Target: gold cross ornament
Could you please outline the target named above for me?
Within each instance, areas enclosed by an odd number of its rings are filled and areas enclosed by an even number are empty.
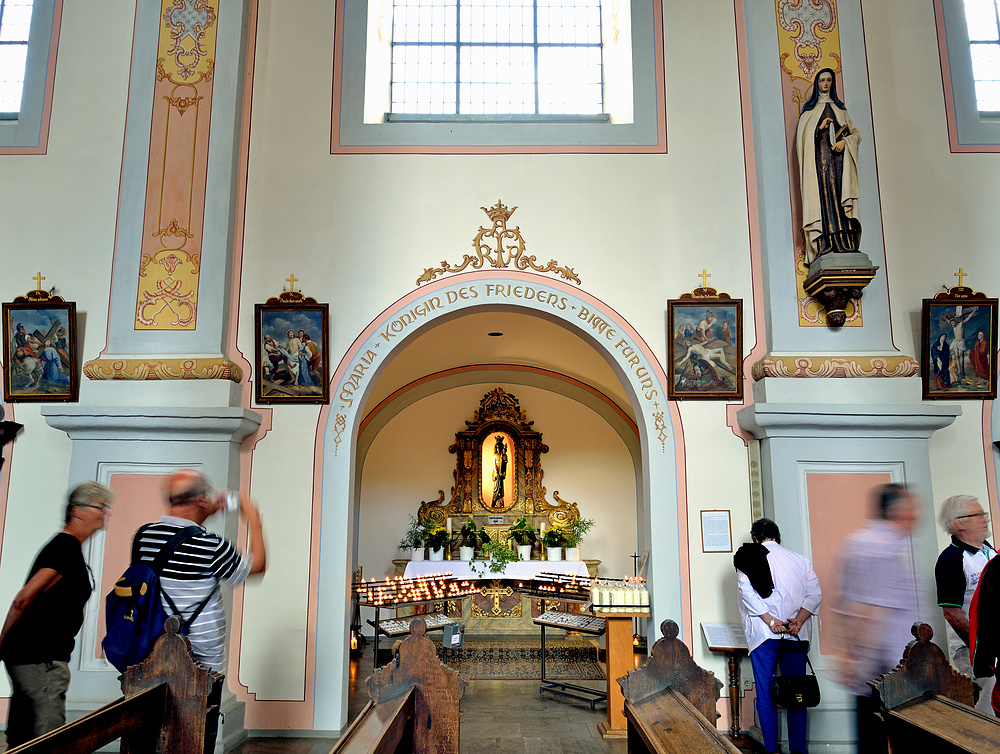
[[[703,267],[703,272],[698,275],[702,280],[702,287],[707,287],[707,278],[711,277],[711,273],[707,273],[707,269]]]
[[[963,281],[964,277],[968,276],[968,274],[964,272],[963,268],[960,267],[958,272],[953,275],[959,278],[959,287],[963,287]]]
[[[290,293],[295,291],[294,287],[294,283],[300,280],[294,276],[294,273],[291,273],[289,277],[285,280],[290,284]]]
[[[33,278],[36,282],[36,290],[41,291],[41,282],[46,279],[39,271]]]

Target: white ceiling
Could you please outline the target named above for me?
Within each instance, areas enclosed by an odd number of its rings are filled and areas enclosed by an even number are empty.
[[[634,415],[620,381],[599,352],[579,336],[562,326],[542,317],[506,311],[472,313],[442,322],[421,333],[396,356],[380,375],[369,398],[366,413],[394,392],[423,378],[446,370],[477,365],[524,366],[547,370],[573,378],[603,393],[634,420]],[[490,337],[489,332],[502,332],[502,337]]]

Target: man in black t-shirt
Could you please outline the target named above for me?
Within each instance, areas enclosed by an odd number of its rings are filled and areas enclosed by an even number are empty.
[[[64,528],[47,543],[36,557],[24,586],[15,596],[0,632],[0,654],[11,680],[12,691],[6,732],[8,748],[13,748],[65,724],[65,698],[70,678],[68,662],[84,618],[84,608],[95,586],[80,547],[92,534],[104,527],[110,508],[111,490],[96,482],[84,482],[72,491],[66,508]]]

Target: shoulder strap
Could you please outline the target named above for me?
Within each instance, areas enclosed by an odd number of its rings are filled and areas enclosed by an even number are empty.
[[[169,559],[184,542],[191,537],[203,532],[202,526],[192,525],[177,532],[166,542],[156,556],[150,567],[159,575]],[[181,628],[191,625],[197,617],[207,605],[218,586],[217,584],[214,590],[200,603],[188,618],[185,620],[166,590],[161,589],[160,593],[166,601],[171,610],[171,614],[176,615],[182,618]],[[133,547],[133,555],[136,554],[137,544],[142,533],[150,525],[146,525],[138,529]]]

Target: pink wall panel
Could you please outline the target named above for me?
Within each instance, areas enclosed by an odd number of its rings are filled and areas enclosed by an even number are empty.
[[[837,560],[843,539],[871,515],[871,496],[873,487],[893,481],[888,473],[859,473],[855,474],[807,473],[806,478],[806,491],[808,502],[812,562],[823,592],[823,601],[820,606],[818,639],[821,654],[833,654],[833,649],[830,645],[831,614],[837,583]],[[824,645],[824,626],[828,637]]]
[[[129,564],[132,538],[136,530],[143,524],[157,519],[166,512],[163,494],[163,485],[166,477],[162,475],[116,474],[110,476],[108,485],[115,494],[112,513],[108,520],[105,535],[103,566],[99,579],[99,593],[104,596],[112,589],[116,581]],[[98,642],[105,636],[105,626],[103,604],[98,619]],[[99,642],[95,649],[96,657],[104,657]]]

